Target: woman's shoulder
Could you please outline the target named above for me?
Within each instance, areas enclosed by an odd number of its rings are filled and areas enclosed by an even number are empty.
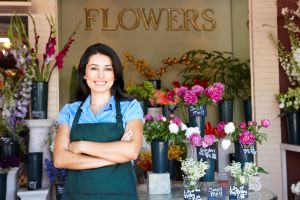
[[[121,107],[126,107],[135,105],[139,105],[140,103],[135,99],[127,99],[125,100],[121,100],[120,103]]]
[[[75,102],[71,103],[69,103],[65,104],[61,110],[61,112],[74,113],[77,111],[82,102],[78,101]]]

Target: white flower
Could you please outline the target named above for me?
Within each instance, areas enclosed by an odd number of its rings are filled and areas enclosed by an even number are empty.
[[[284,103],[280,103],[279,106],[280,109],[283,109],[284,107]]]
[[[182,123],[181,124],[181,130],[184,131],[188,128],[187,127],[186,124]]]
[[[166,117],[162,117],[162,121],[166,121],[167,120]]]
[[[186,134],[185,132],[186,138],[189,138],[193,133],[197,133],[200,134],[200,132],[199,127],[188,127],[186,130]]]
[[[286,15],[289,11],[290,10],[286,7],[284,8],[282,8],[281,14],[284,15]]]
[[[231,141],[228,139],[223,139],[221,143],[221,145],[223,149],[223,150],[227,150],[231,144]]]
[[[292,193],[296,194],[300,194],[300,182],[299,180],[296,184],[292,184],[291,187],[291,189]]]
[[[300,48],[297,48],[293,53],[293,57],[296,62],[299,63],[300,63]]]
[[[170,123],[169,126],[169,130],[172,134],[173,133],[177,134],[179,130],[179,127],[174,123]]]
[[[208,166],[207,162],[199,161],[195,161],[191,158],[184,160],[183,160],[181,164],[182,164],[181,169],[184,173],[186,177],[193,181],[198,181],[198,179],[205,175],[205,170],[209,169],[208,168]]]
[[[233,122],[230,122],[225,125],[224,130],[226,134],[230,134],[234,132],[235,131],[235,127]]]

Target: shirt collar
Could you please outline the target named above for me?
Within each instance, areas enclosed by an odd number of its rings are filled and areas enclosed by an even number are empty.
[[[81,107],[82,112],[85,113],[89,112],[90,110],[90,103],[91,99],[90,94],[86,99]],[[109,101],[108,103],[109,104],[105,106],[102,110],[102,111],[111,110],[115,109],[115,98],[116,97],[112,96]]]

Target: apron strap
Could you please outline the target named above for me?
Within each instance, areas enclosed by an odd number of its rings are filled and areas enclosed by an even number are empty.
[[[78,108],[76,113],[72,124],[72,128],[78,124],[79,119],[81,112],[81,107],[84,103],[84,101],[83,101]]]
[[[120,101],[116,99],[115,99],[116,115],[117,126],[122,130],[124,130],[123,127],[122,114],[121,116]]]

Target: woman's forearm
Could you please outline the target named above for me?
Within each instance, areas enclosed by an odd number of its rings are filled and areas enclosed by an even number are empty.
[[[73,153],[67,150],[65,150],[65,151],[56,156],[54,156],[54,163],[55,167],[59,168],[63,168],[77,170],[91,169],[108,166],[112,165],[116,163],[103,159],[96,157],[91,156],[89,155],[79,154]]]

